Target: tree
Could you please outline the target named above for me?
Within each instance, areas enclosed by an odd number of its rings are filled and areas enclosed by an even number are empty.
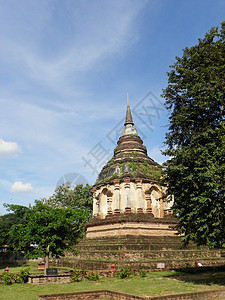
[[[12,225],[17,224],[22,224],[26,222],[25,212],[26,212],[30,209],[28,208],[23,206],[17,205],[6,205],[8,204],[4,205],[6,208],[10,206],[13,213],[9,213],[4,215],[0,217],[0,245],[4,244],[10,246],[11,242],[9,234],[10,229]]]
[[[72,190],[69,183],[57,187],[54,194],[48,199],[43,199],[36,201],[34,206],[29,208],[24,206],[16,205],[5,205],[10,212],[0,218],[0,231],[1,235],[0,242],[8,245],[11,250],[21,250],[25,251],[27,257],[41,257],[48,255],[50,250],[52,256],[58,256],[63,255],[64,251],[84,237],[86,229],[84,224],[90,219],[92,212],[92,200],[91,187],[88,185],[78,185]]]
[[[174,210],[179,219],[178,229],[179,233],[184,234],[183,241],[187,244],[191,239],[198,244],[204,244],[214,247],[225,247],[225,121],[224,114],[225,94],[225,22],[223,22],[220,29],[212,28],[203,39],[199,39],[198,44],[192,47],[184,49],[182,58],[176,57],[176,62],[170,66],[171,70],[168,74],[168,85],[162,95],[166,100],[166,107],[171,110],[170,124],[165,143],[167,147],[164,154],[171,156],[164,166],[166,174],[165,179],[168,183],[168,193],[173,194],[175,199]]]
[[[10,246],[15,250],[23,250],[26,252],[26,256],[32,258],[43,257],[51,253],[51,255],[57,257],[63,255],[65,250],[70,248],[70,246],[74,244],[82,238],[85,232],[84,227],[90,215],[85,210],[68,208],[63,209],[61,208],[54,208],[42,203],[42,201],[36,201],[36,205],[31,208],[25,210],[24,215],[25,222],[12,225],[9,231]],[[9,205],[9,209],[14,211],[17,206]]]
[[[91,217],[92,211],[92,197],[91,186],[87,184],[86,186],[81,185],[76,185],[72,190],[71,185],[68,181],[67,183],[57,187],[54,194],[48,199],[43,199],[43,202],[47,204],[52,207],[70,208],[79,209],[84,209],[89,211]]]

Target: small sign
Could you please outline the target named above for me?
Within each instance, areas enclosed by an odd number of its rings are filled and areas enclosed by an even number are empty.
[[[165,263],[157,263],[157,267],[158,269],[162,269],[165,268]]]
[[[46,271],[46,275],[58,275],[58,271],[57,268],[47,268]]]

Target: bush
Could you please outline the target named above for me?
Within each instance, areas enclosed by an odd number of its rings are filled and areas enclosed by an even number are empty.
[[[139,273],[141,277],[147,277],[147,272],[143,270],[139,270],[141,271]]]
[[[80,254],[80,251],[75,249],[73,249],[72,251],[76,257],[77,256]]]
[[[4,272],[3,277],[3,283],[6,285],[11,285],[12,284],[12,280],[11,276],[8,272]]]
[[[12,278],[14,281],[14,283],[22,283],[22,279],[20,275],[18,274],[14,274],[13,273]]]
[[[72,281],[74,282],[78,282],[82,281],[83,277],[83,272],[79,269],[75,269],[77,270],[73,271],[72,277]]]
[[[4,272],[0,277],[0,281],[6,285],[9,285],[13,283],[27,283],[30,273],[29,268],[23,268],[20,270],[20,274],[11,274],[7,272]]]
[[[90,272],[92,273],[87,273],[85,276],[85,278],[91,281],[98,281],[99,279],[99,274],[98,273]]]
[[[30,273],[30,269],[28,268],[24,268],[26,269],[22,268],[20,271],[20,276],[23,282],[23,283],[27,283],[28,281],[28,280]]]
[[[120,271],[118,272],[118,276],[122,279],[129,277],[131,274],[132,273],[131,268],[132,267],[128,266],[126,267],[121,267]]]

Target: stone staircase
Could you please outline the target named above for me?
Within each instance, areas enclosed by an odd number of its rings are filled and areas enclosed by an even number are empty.
[[[225,264],[225,258],[222,254],[220,249],[210,249],[207,247],[198,247],[192,244],[185,248],[183,247],[179,237],[175,236],[120,236],[116,237],[108,237],[82,240],[79,244],[74,247],[75,253],[69,251],[64,258],[52,261],[57,266],[65,266],[73,268],[77,268],[94,271],[110,270],[112,264],[115,264],[117,270],[125,266],[131,266],[133,270],[147,270],[161,268],[171,269],[189,266],[195,266],[195,262],[201,262],[203,266],[215,266]]]

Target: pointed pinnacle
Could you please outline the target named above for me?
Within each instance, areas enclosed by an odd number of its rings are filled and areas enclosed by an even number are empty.
[[[127,110],[125,124],[124,124],[125,126],[129,124],[134,125],[131,113],[129,102],[128,93],[127,95]]]
[[[127,106],[131,106],[129,104],[129,97],[127,92]]]

